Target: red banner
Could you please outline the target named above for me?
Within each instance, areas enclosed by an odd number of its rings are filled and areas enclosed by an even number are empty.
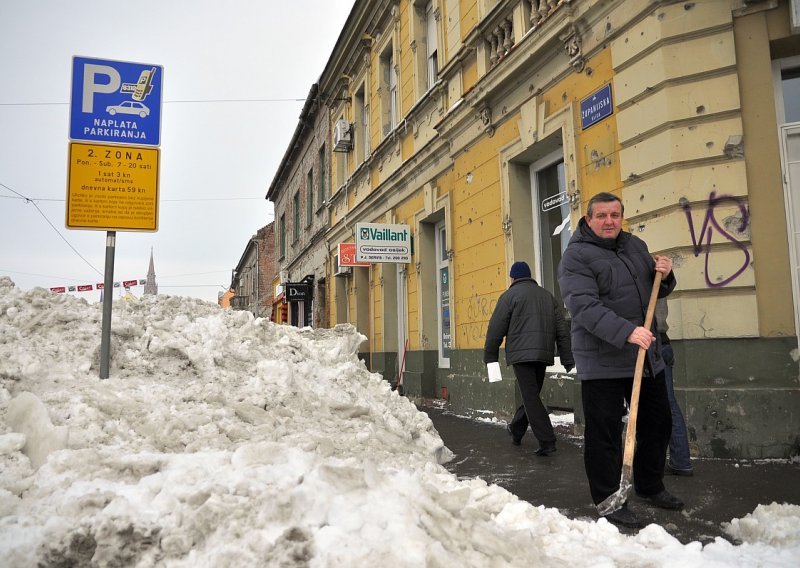
[[[51,287],[50,290],[51,292],[60,293],[64,293],[66,292],[66,288],[64,287]]]
[[[77,287],[77,289],[79,292],[90,291],[94,288],[93,287],[92,285],[81,285]]]
[[[130,287],[135,286],[138,284],[138,280],[126,280],[128,281],[123,281],[123,286],[126,287]]]
[[[102,283],[99,283],[95,285],[98,290],[103,290],[104,288],[104,284]]]

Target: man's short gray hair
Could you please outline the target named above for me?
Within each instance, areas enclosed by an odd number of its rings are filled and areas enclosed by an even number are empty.
[[[589,200],[587,208],[587,214],[590,219],[592,216],[592,212],[594,203],[607,203],[615,201],[619,202],[621,207],[621,211],[624,215],[624,205],[619,197],[611,193],[607,192],[602,192],[595,195]]]

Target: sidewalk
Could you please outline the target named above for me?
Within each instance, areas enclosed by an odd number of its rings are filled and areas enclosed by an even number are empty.
[[[419,409],[428,414],[447,447],[456,455],[445,467],[460,478],[480,477],[489,483],[497,484],[532,504],[558,508],[562,514],[574,519],[593,520],[597,518],[589,493],[583,465],[583,438],[572,436],[571,427],[557,425],[558,451],[549,457],[538,457],[533,452],[539,446],[529,430],[519,447],[513,446],[503,423],[454,415],[445,408],[424,400]],[[629,500],[629,506],[645,524],[656,523],[684,544],[697,540],[704,544],[720,537],[731,539],[723,532],[722,523],[750,514],[760,504],[781,503],[800,504],[800,463],[781,460],[694,459],[694,477],[665,476],[665,484],[668,490],[683,500],[686,505],[682,512],[669,511],[650,507],[633,494]],[[619,527],[621,532],[631,534],[636,531]]]

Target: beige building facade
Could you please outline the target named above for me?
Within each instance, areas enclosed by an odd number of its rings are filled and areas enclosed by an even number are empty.
[[[329,128],[322,144],[329,150],[330,194],[324,204],[325,229],[317,257],[302,252],[284,257],[283,269],[309,263],[320,282],[326,324],[351,323],[366,337],[361,352],[369,367],[395,382],[402,366],[405,391],[411,396],[447,398],[457,410],[486,410],[508,416],[519,402],[510,368],[503,382],[488,384],[481,356],[486,328],[496,300],[508,285],[508,269],[515,260],[527,260],[540,284],[559,296],[555,273],[562,253],[591,196],[603,190],[618,194],[624,202],[628,230],[647,241],[651,251],[672,256],[679,285],[670,298],[669,332],[676,350],[675,387],[688,424],[694,454],[721,457],[784,457],[797,453],[800,442],[800,372],[798,368],[798,236],[800,229],[800,8],[795,0],[600,1],[596,0],[357,0],[319,81],[315,97],[325,106]],[[340,267],[337,244],[354,242],[356,223],[407,224],[413,236],[412,263]],[[575,409],[577,426],[581,424],[578,382],[556,364],[545,389],[551,406]]]

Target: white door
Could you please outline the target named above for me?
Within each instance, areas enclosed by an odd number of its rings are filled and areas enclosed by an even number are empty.
[[[449,256],[447,250],[447,244],[445,222],[441,221],[435,227],[436,240],[437,298],[438,342],[439,368],[450,368],[450,351],[452,346],[451,333],[450,302],[450,283]]]
[[[792,125],[785,125],[780,128],[781,147],[784,188],[784,196],[786,205],[787,227],[789,242],[795,322],[795,329],[800,341],[800,291],[800,124],[796,123]]]
[[[532,269],[535,278],[540,285],[560,300],[561,296],[557,280],[557,269],[570,238],[569,216],[570,208],[566,192],[566,178],[562,151],[559,150],[530,165],[533,224],[536,262]]]
[[[400,372],[404,371],[404,359],[406,355],[407,345],[406,305],[407,295],[407,276],[406,269],[407,265],[403,264],[396,264],[397,290],[397,338],[398,368]]]

